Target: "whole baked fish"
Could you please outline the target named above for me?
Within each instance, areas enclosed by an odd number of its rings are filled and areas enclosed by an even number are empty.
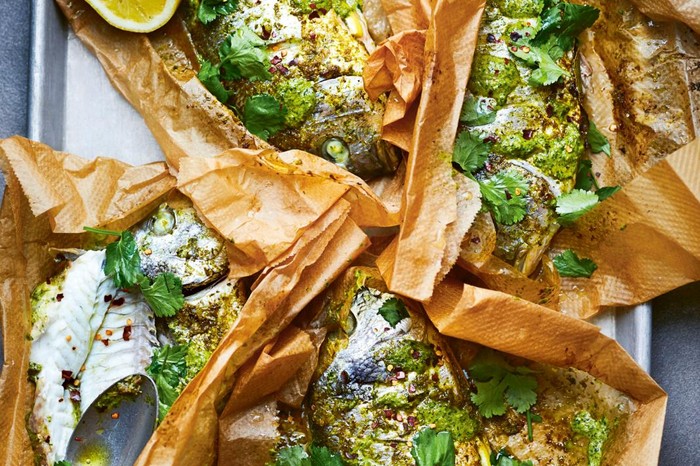
[[[462,115],[459,138],[464,133],[487,144],[489,154],[484,166],[474,173],[479,181],[493,182],[495,189],[517,191],[506,193],[507,198],[522,196],[524,200],[524,215],[494,215],[497,231],[496,256],[511,264],[527,275],[533,272],[558,229],[555,199],[574,188],[579,161],[585,150],[584,136],[587,122],[580,103],[577,78],[579,71],[575,38],[567,37],[566,42],[572,49],[564,51],[556,40],[558,32],[554,33],[552,42],[535,46],[534,40],[543,27],[552,27],[552,22],[563,15],[556,7],[560,1],[528,0],[488,0],[480,28],[478,41]],[[514,188],[503,181],[503,176],[520,179],[519,186]],[[589,19],[597,19],[597,10],[591,9]]]
[[[38,455],[51,464],[64,456],[71,434],[81,415],[78,375],[94,343],[94,338],[102,322],[109,305],[109,297],[114,296],[117,291],[110,278],[103,273],[104,251],[87,251],[73,261],[68,261],[61,273],[36,287],[31,295],[32,309],[32,319],[30,365],[30,378],[36,383],[36,394],[33,409],[28,421],[28,426]]]
[[[352,271],[341,287],[336,289],[325,309],[325,321],[330,331],[322,348],[318,366],[307,396],[307,416],[313,442],[338,453],[348,465],[415,465],[411,451],[413,437],[424,428],[431,427],[438,431],[449,431],[454,439],[457,465],[481,465],[478,434],[481,429],[481,420],[469,398],[468,382],[443,338],[421,312],[408,307],[394,295],[383,292],[384,286],[371,269],[357,268]],[[393,326],[381,313],[400,310]]]
[[[233,325],[245,300],[243,285],[238,281],[226,279],[228,264],[224,239],[199,219],[191,205],[174,201],[161,205],[156,212],[132,229],[141,259],[142,273],[153,279],[160,273],[171,272],[181,279],[186,295],[184,307],[172,317],[156,317],[138,288],[126,290],[116,288],[111,277],[104,275],[105,251],[86,251],[67,264],[61,273],[36,287],[32,294],[32,346],[30,360],[30,377],[36,384],[35,404],[28,423],[39,463],[51,465],[64,458],[70,436],[82,414],[113,383],[129,375],[150,374],[156,382],[161,403],[161,419],[190,380],[202,369],[223,336]],[[108,397],[102,397],[103,407],[108,410],[110,402],[140,393],[140,379],[136,377],[111,389]]]
[[[322,303],[323,309],[317,321],[326,326],[329,332],[320,352],[319,362],[301,411],[281,409],[279,423],[280,441],[276,449],[276,465],[288,465],[284,458],[312,456],[312,465],[322,456],[335,455],[339,461],[328,464],[365,465],[415,465],[422,441],[419,437],[428,429],[449,436],[454,447],[454,464],[488,466],[522,465],[580,465],[599,466],[611,441],[623,428],[634,405],[626,396],[581,371],[547,366],[518,359],[463,341],[447,339],[438,333],[421,310],[389,293],[375,269],[355,268],[347,272],[344,279],[334,285]],[[319,447],[329,450],[319,455]]]
[[[280,128],[264,130],[270,135],[269,141],[282,150],[301,149],[320,156],[365,179],[393,173],[397,167],[400,154],[396,148],[380,139],[385,100],[371,101],[363,88],[362,70],[368,58],[368,47],[374,47],[358,2],[350,0],[321,0],[315,3],[304,0],[240,0],[236,8],[203,25],[199,15],[200,1],[192,0],[185,5],[188,28],[198,53],[215,66],[222,66],[222,62],[237,63],[236,53],[243,54],[243,43],[258,51],[265,64],[262,74],[247,79],[244,69],[242,78],[234,79],[223,73],[223,82],[230,95],[225,98],[252,132],[265,136],[251,125],[253,103],[261,96],[273,97],[284,113],[284,121]]]

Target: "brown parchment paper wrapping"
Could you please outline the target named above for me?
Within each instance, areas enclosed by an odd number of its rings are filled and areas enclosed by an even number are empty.
[[[584,108],[611,142],[612,157],[592,153],[593,170],[600,186],[623,185],[623,193],[597,207],[592,217],[634,217],[635,226],[651,235],[615,234],[600,219],[562,230],[555,239],[550,256],[570,247],[581,256],[594,258],[600,269],[591,280],[561,278],[546,257],[536,276],[526,277],[491,254],[495,239],[492,223],[480,216],[466,236],[445,240],[453,218],[452,184],[443,177],[451,168],[450,153],[458,116],[453,109],[460,106],[469,71],[459,79],[443,80],[443,74],[451,72],[452,63],[462,63],[473,54],[480,11],[477,7],[460,10],[471,14],[471,22],[462,19],[461,25],[440,24],[437,13],[432,19],[433,34],[462,34],[459,40],[445,42],[437,53],[453,59],[449,66],[429,67],[427,41],[421,85],[419,113],[411,138],[401,231],[396,243],[385,251],[378,264],[393,291],[424,301],[430,298],[447,265],[454,263],[445,261],[457,240],[463,244],[458,264],[476,276],[478,283],[582,318],[597,313],[602,307],[637,304],[698,278],[698,238],[695,218],[687,213],[696,211],[700,202],[697,193],[688,189],[700,176],[691,166],[699,156],[697,146],[691,143],[700,129],[700,41],[686,25],[675,22],[652,22],[629,1],[613,2],[587,1],[602,10],[600,19],[581,39]],[[401,58],[403,36],[394,36],[373,54],[365,79],[374,92],[390,89],[392,95],[414,96],[418,66],[404,66],[421,61]],[[673,153],[674,166],[683,165],[684,173],[664,171],[664,184],[657,183],[646,171]],[[684,10],[679,0],[677,12],[686,11],[689,16],[681,19],[693,27],[697,7]],[[621,205],[616,199],[624,197],[636,203]],[[437,3],[434,10],[451,8],[448,3]],[[647,11],[654,3],[638,1]],[[675,246],[668,254],[660,254],[671,244]],[[681,209],[686,215],[668,216]],[[450,16],[461,14],[455,6]],[[443,268],[436,267],[442,256]],[[477,206],[478,196],[470,201]]]
[[[478,206],[480,196],[474,186],[465,188],[469,193],[468,200],[459,195],[463,176],[455,174],[451,162],[451,152],[469,72],[480,19],[484,4],[483,0],[468,1],[438,0],[434,7],[426,35],[422,93],[417,113],[409,154],[400,232],[396,244],[385,252],[385,258],[378,263],[391,290],[418,300],[428,299],[439,276],[449,270],[457,255],[449,253],[453,248],[458,250],[466,229],[458,236],[451,231],[461,229],[458,220],[459,201],[473,201]],[[445,259],[451,256],[452,263],[447,265]]]
[[[353,220],[360,226],[391,226],[394,222],[385,205],[365,183],[342,169],[301,151],[291,151],[280,153],[270,149],[254,150],[232,149],[212,158],[192,157],[182,158],[177,176],[178,188],[190,198],[200,213],[225,237],[234,242],[230,249],[231,274],[235,276],[248,276],[277,259],[318,219],[341,201],[350,207]]]
[[[597,327],[503,293],[465,285],[455,277],[449,276],[437,286],[436,295],[425,307],[428,315],[444,335],[473,342],[544,364],[580,369],[628,395],[635,401],[636,408],[629,421],[626,429],[609,447],[604,465],[657,465],[668,395],[662,390],[615,341],[601,334]],[[257,383],[242,383],[235,392],[242,398],[232,396],[220,419],[219,464],[261,466],[270,461],[270,450],[274,448],[278,439],[278,410],[283,404],[298,407],[308,386],[323,338],[315,328],[300,328],[292,326],[273,344],[269,345],[245,364],[246,376],[239,379]],[[290,391],[296,396],[289,399]]]
[[[56,272],[53,249],[80,247],[85,238],[79,233],[84,225],[126,228],[142,218],[166,196],[173,195],[176,182],[164,162],[135,167],[110,159],[85,160],[18,137],[0,141],[0,163],[7,183],[0,212],[0,301],[4,342],[5,364],[0,375],[0,435],[7,440],[0,445],[0,460],[6,464],[33,464],[33,454],[24,423],[33,403],[33,388],[27,379],[30,342],[26,337],[31,328],[29,295],[34,286]],[[340,198],[305,230],[301,237],[277,259],[274,267],[265,268],[256,280],[238,321],[224,338],[206,366],[185,389],[147,445],[137,464],[214,464],[216,457],[218,416],[225,400],[232,389],[236,372],[247,359],[279,334],[299,311],[368,246],[367,237],[350,217],[353,205]],[[287,341],[283,333],[279,341]]]

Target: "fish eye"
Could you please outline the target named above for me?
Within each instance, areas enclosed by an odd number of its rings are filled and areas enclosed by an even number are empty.
[[[349,337],[355,331],[357,324],[357,320],[353,312],[351,310],[344,322],[343,329]]]
[[[321,148],[321,155],[328,160],[341,165],[345,164],[349,160],[350,150],[346,143],[341,138],[333,137],[325,140]]]
[[[162,236],[171,233],[175,226],[176,221],[174,213],[172,209],[166,205],[161,205],[152,219],[150,227],[153,233],[158,236]]]

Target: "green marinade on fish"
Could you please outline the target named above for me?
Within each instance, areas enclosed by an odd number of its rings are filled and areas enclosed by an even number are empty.
[[[537,43],[538,33],[545,27],[552,29],[552,20],[569,20],[562,12],[567,4],[554,0],[487,0],[463,108],[458,138],[473,138],[486,144],[488,155],[484,164],[472,173],[477,179],[502,189],[518,191],[506,193],[507,200],[520,195],[524,201],[521,215],[503,215],[485,198],[486,204],[493,211],[497,232],[497,244],[494,254],[528,276],[534,271],[557,230],[556,198],[571,191],[575,185],[578,164],[585,151],[585,134],[587,119],[581,107],[578,82],[579,66],[575,38],[554,32],[547,43]],[[585,18],[579,21],[596,21],[598,10],[585,9]],[[504,176],[521,180],[513,186],[504,185]]]
[[[400,154],[396,148],[381,140],[381,130],[386,98],[371,101],[365,91],[362,74],[369,48],[373,47],[359,4],[351,0],[321,0],[315,3],[304,0],[240,0],[235,8],[204,25],[198,14],[201,1],[191,0],[184,5],[187,24],[195,47],[203,62],[203,68],[222,67],[221,78],[226,90],[212,91],[230,105],[250,131],[264,138],[281,150],[300,149],[318,155],[365,179],[393,173],[397,167]],[[249,113],[256,102],[272,102],[285,117],[282,123],[260,127]],[[227,72],[225,61],[234,64],[247,58],[249,67],[264,64],[264,68],[255,73],[249,68]]]
[[[375,268],[352,268],[325,296],[320,314],[315,321],[329,330],[320,352],[319,361],[301,410],[280,406],[279,427],[280,439],[272,457],[272,465],[288,466],[290,457],[311,457],[311,465],[330,455],[335,457],[333,465],[414,465],[419,437],[426,432],[448,436],[454,448],[454,463],[436,463],[484,466],[511,464],[510,460],[533,461],[532,465],[570,466],[581,465],[598,466],[614,434],[622,428],[634,406],[626,396],[581,371],[529,363],[516,365],[509,357],[464,341],[448,340],[434,328],[421,309],[388,293]],[[493,408],[499,400],[479,393],[483,386],[494,388],[514,378],[526,379],[515,396],[528,398],[523,393],[531,389],[535,398],[527,413],[509,406],[496,416],[485,412],[483,402]],[[504,377],[503,382],[482,379],[488,369]],[[527,423],[528,416],[535,420],[530,435]]]

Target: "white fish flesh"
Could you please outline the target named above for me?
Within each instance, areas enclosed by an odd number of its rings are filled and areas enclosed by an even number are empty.
[[[111,301],[103,322],[98,331],[81,375],[81,413],[86,411],[95,399],[117,381],[132,374],[146,374],[146,368],[151,362],[153,347],[158,346],[154,314],[140,293],[136,293],[120,291]]]
[[[118,291],[103,272],[104,251],[88,251],[69,264],[60,275],[38,286],[32,294],[32,345],[30,357],[31,372],[36,378],[36,391],[34,407],[28,425],[38,437],[39,447],[49,464],[63,457],[69,442],[69,438],[79,418],[79,406],[70,399],[77,399],[77,392],[67,387],[79,373],[86,360],[95,336],[107,310],[111,298]]]

